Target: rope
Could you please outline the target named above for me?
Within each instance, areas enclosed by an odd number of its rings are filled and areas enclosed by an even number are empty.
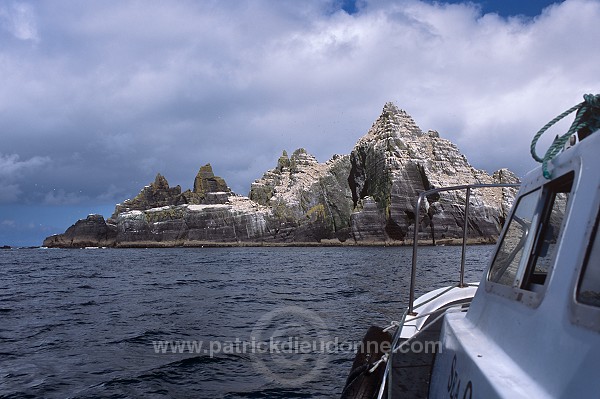
[[[572,107],[556,117],[549,122],[536,133],[531,143],[530,151],[533,158],[538,162],[542,163],[543,176],[547,179],[551,179],[551,174],[548,170],[547,164],[551,160],[560,152],[571,136],[582,129],[587,128],[592,132],[600,127],[600,95],[584,94],[584,101]],[[538,140],[550,127],[574,111],[577,111],[576,116],[568,132],[561,136],[557,136],[542,158],[537,155],[535,149]]]
[[[391,321],[391,325],[383,329],[383,332],[387,332],[392,329],[401,326],[401,323],[398,321]]]
[[[389,355],[387,353],[383,355],[381,359],[380,359],[374,364],[372,368],[368,370],[368,374],[372,374],[382,363],[386,363],[388,360]]]

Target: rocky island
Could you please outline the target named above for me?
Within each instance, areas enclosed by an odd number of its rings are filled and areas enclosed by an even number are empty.
[[[349,155],[335,155],[324,164],[301,148],[289,155],[284,151],[274,167],[252,183],[248,197],[233,193],[222,178],[215,175],[210,163],[201,167],[194,181],[193,190],[182,191],[180,186],[170,187],[166,179],[160,174],[134,198],[117,205],[111,217],[106,220],[100,215],[89,215],[86,219],[78,221],[63,233],[45,238],[43,245],[47,247],[151,247],[229,245],[400,245],[410,242],[415,223],[421,224],[421,238],[449,243],[461,236],[465,198],[464,192],[449,192],[429,197],[420,213],[415,211],[414,204],[419,193],[432,188],[454,185],[481,183],[518,183],[517,175],[504,168],[490,175],[471,166],[455,145],[434,131],[423,132],[408,114],[391,103],[387,103],[367,134],[359,140]],[[473,190],[470,203],[469,238],[476,242],[495,242],[517,190],[510,188]]]

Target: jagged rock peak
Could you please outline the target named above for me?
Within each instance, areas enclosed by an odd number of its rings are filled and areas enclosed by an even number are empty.
[[[115,220],[119,213],[126,212],[133,210],[143,210],[170,205],[174,205],[178,204],[182,201],[181,196],[181,187],[178,185],[171,188],[165,177],[158,173],[154,181],[150,184],[144,187],[137,196],[132,199],[127,199],[122,203],[116,205],[115,210],[110,219]]]
[[[317,159],[303,148],[297,148],[288,159],[286,150],[279,158],[276,167],[265,172],[262,177],[252,183],[249,195],[250,199],[262,205],[272,205],[271,200],[290,203],[299,203],[300,192],[307,196],[307,190],[311,189],[312,185],[316,184],[320,187],[319,183],[320,179],[329,177],[340,168],[340,164],[349,164],[349,156],[341,156],[337,155],[325,163],[319,163]],[[340,172],[345,184],[349,171],[349,167],[347,172]],[[317,191],[322,189],[318,187]]]
[[[305,148],[300,148],[295,150],[290,158],[290,169],[292,172],[296,172],[312,165],[318,164],[317,159],[312,155],[306,152]]]
[[[279,157],[277,165],[276,170],[280,172],[285,168],[289,168],[290,166],[290,160],[289,158],[286,150],[283,150],[282,155]]]
[[[366,135],[361,138],[358,143],[382,140],[390,138],[405,137],[419,137],[424,134],[409,114],[405,111],[398,108],[393,102],[387,102],[384,106],[381,114]]]
[[[209,163],[201,167],[195,179],[194,184],[194,188],[193,192],[199,194],[203,195],[210,192],[229,192],[231,191],[223,178],[214,175],[211,164]]]
[[[513,172],[506,168],[503,168],[498,170],[493,173],[492,178],[495,183],[506,184],[519,184],[520,180],[517,175],[513,173]]]
[[[165,177],[158,173],[153,184],[152,182],[151,186],[155,189],[167,189],[169,188],[169,184]]]

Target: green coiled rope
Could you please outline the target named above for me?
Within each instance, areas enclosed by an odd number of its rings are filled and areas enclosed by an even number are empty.
[[[584,101],[572,107],[556,117],[549,122],[536,133],[531,143],[530,151],[532,156],[537,162],[541,162],[543,174],[546,179],[550,179],[551,175],[547,167],[548,162],[554,158],[564,147],[566,143],[572,135],[585,128],[592,132],[600,128],[600,95],[584,94]],[[557,136],[542,158],[537,155],[535,149],[538,140],[550,127],[574,111],[578,112],[568,132],[561,136]]]

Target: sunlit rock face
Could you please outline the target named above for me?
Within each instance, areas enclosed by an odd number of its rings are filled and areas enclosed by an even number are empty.
[[[369,131],[357,143],[349,155],[334,155],[328,162],[320,163],[304,149],[298,149],[290,156],[284,151],[273,168],[252,183],[248,197],[237,195],[230,190],[223,178],[215,175],[210,163],[201,167],[194,181],[193,190],[182,191],[180,186],[170,187],[166,179],[160,174],[134,198],[117,205],[111,218],[106,221],[99,215],[92,215],[70,227],[65,233],[48,237],[43,244],[49,247],[113,246],[169,246],[214,244],[327,243],[401,244],[411,239],[418,220],[422,238],[441,240],[462,237],[465,197],[464,192],[442,193],[428,196],[421,210],[415,211],[415,200],[420,192],[439,187],[477,183],[516,183],[519,179],[507,169],[502,169],[491,175],[472,167],[454,144],[443,138],[435,131],[423,132],[408,114],[391,103],[387,103]],[[484,242],[496,239],[516,193],[515,188],[473,190],[470,200],[469,234],[472,239]]]
[[[387,103],[368,133],[359,140],[350,156],[351,169],[348,181],[351,189],[354,209],[353,221],[355,225],[355,238],[363,230],[370,231],[369,238],[381,240],[403,240],[412,235],[416,216],[415,201],[419,193],[433,188],[478,183],[518,183],[518,178],[506,168],[491,175],[472,167],[454,144],[443,138],[435,131],[423,132],[408,114],[391,103]],[[428,196],[423,208],[418,214],[418,219],[423,228],[423,235],[439,239],[461,237],[464,215],[465,191],[457,191]],[[515,189],[497,189],[473,190],[470,203],[469,233],[475,237],[492,240],[496,238],[516,193]],[[371,201],[376,202],[379,217],[375,217]],[[365,206],[365,199],[371,202]]]
[[[318,241],[322,239],[337,239],[344,241],[351,237],[350,218],[352,211],[351,193],[347,182],[350,168],[349,156],[336,156],[324,163],[318,163],[316,158],[301,148],[295,151],[289,159],[285,150],[279,160],[276,168],[268,171],[259,179],[252,183],[249,198],[273,210],[273,215],[281,226],[294,226],[295,231],[289,234],[294,241]]]

